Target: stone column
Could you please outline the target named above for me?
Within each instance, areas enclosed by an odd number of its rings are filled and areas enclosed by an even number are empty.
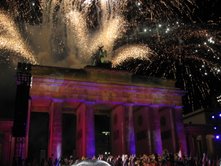
[[[161,130],[159,112],[159,107],[154,105],[149,105],[141,108],[140,110],[136,111],[136,116],[135,114],[136,120],[136,126],[137,138],[138,154],[147,153],[153,153],[162,154],[162,147]]]
[[[182,114],[182,107],[177,106],[174,111],[175,117],[174,116],[175,124],[175,129],[176,133],[178,150],[181,150],[182,155],[187,155],[187,147],[186,136],[185,134],[183,121]]]
[[[91,102],[84,102],[86,103],[81,103],[81,104],[78,108],[76,113],[77,115],[77,136],[76,145],[77,157],[86,157],[90,158],[94,156],[95,154],[95,135],[94,122],[94,118],[93,103]]]
[[[192,138],[192,143],[193,147],[192,145],[193,149],[193,155],[191,156],[197,156],[198,155],[197,152],[197,135],[193,135]]]
[[[126,124],[127,128],[126,129],[126,134],[125,132],[127,139],[127,153],[130,154],[136,154],[135,139],[134,125],[133,110],[133,106],[132,104],[128,104],[126,105],[125,106],[125,113],[128,118],[127,119]]]
[[[136,153],[139,155],[146,154],[150,154],[152,151],[151,128],[150,119],[151,121],[150,115],[150,111],[149,107],[141,106],[143,107],[138,108],[134,113],[134,125],[136,136]]]
[[[207,153],[207,145],[206,138],[206,134],[203,133],[202,136],[202,153]]]
[[[215,153],[214,146],[214,135],[210,134],[209,134],[205,136],[207,137],[206,138],[207,152],[208,156],[214,156],[215,155],[214,151]]]
[[[151,132],[152,140],[151,138],[152,142],[152,153],[162,154],[162,147],[161,130],[160,121],[159,110],[159,106],[154,106],[154,105],[150,107],[152,109],[149,112],[150,116],[149,116]]]
[[[125,143],[124,145],[125,139],[125,133],[124,135],[125,127],[124,109],[122,105],[119,105],[114,108],[111,113],[111,130],[112,136],[111,134],[112,150],[112,154],[115,155],[119,155],[125,153]]]
[[[178,142],[177,138],[178,139],[176,136],[177,129],[176,128],[175,116],[175,112],[173,108],[171,108],[173,107],[169,108],[168,112],[169,116],[169,120],[171,132],[171,141],[172,145],[171,146],[172,148],[170,149],[172,153],[178,153],[179,149],[178,150],[177,140]]]
[[[187,128],[186,132],[187,146],[188,152],[188,156],[194,156],[195,152],[194,150],[194,146],[193,135],[192,137],[190,129]]]
[[[63,101],[59,99],[53,99],[52,103],[51,104],[49,115],[49,140],[48,153],[48,157],[52,157],[54,161],[55,158],[59,159],[61,157],[62,151],[62,107]]]
[[[130,104],[128,104],[124,106],[122,105],[116,106],[112,111],[111,121],[112,139],[112,152],[114,155],[127,154],[135,154],[136,152],[135,146],[135,142],[133,116],[133,106]]]

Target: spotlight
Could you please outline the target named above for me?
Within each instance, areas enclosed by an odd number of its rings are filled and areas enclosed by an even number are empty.
[[[220,135],[216,135],[215,137],[216,139],[220,139]]]
[[[212,119],[215,119],[215,116],[213,114]]]
[[[214,130],[218,129],[216,128],[218,127],[214,126]]]
[[[221,113],[220,112],[219,117],[221,117]]]

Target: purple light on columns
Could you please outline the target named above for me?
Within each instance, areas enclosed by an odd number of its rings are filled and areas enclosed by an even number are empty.
[[[60,159],[61,155],[61,143],[58,143],[56,149],[56,158],[59,159]]]
[[[86,126],[87,130],[86,147],[86,153],[87,157],[92,158],[94,155],[95,157],[95,137],[94,120],[94,114],[93,109],[92,107],[94,103],[92,102],[85,102],[86,106],[86,119],[87,123]]]
[[[153,152],[158,154],[162,154],[163,149],[162,148],[162,143],[160,127],[159,110],[159,109],[164,106],[161,104],[156,105],[155,103],[155,105],[151,105],[149,108],[151,112],[150,111],[151,115],[150,119],[151,121],[151,128],[153,129],[151,129],[153,140],[154,148]]]
[[[135,135],[134,129],[133,116],[133,104],[129,103],[128,105],[128,103],[123,106],[125,107],[127,112],[128,112],[128,132],[127,130],[128,134],[128,145],[127,145],[129,149],[128,149],[130,154],[134,154],[132,155],[136,154]]]

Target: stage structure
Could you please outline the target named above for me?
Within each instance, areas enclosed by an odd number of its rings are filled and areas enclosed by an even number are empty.
[[[184,92],[174,87],[174,81],[142,77],[129,72],[119,70],[100,68],[92,66],[88,66],[83,69],[72,69],[31,65],[30,69],[31,77],[28,102],[27,121],[25,127],[26,131],[23,137],[22,145],[19,146],[20,141],[15,143],[16,151],[22,152],[21,156],[25,158],[31,155],[30,148],[32,151],[34,147],[33,136],[34,130],[29,130],[32,125],[32,118],[39,113],[44,113],[48,115],[48,133],[47,148],[41,154],[41,156],[59,158],[62,156],[62,141],[64,133],[62,126],[62,115],[67,114],[76,116],[76,131],[74,140],[76,145],[74,151],[76,157],[92,157],[97,154],[95,134],[95,114],[106,113],[110,118],[110,149],[112,155],[154,153],[162,154],[162,150],[166,149],[170,152],[177,152],[182,151],[183,155],[187,153],[185,136],[182,118],[182,98]],[[38,127],[41,128],[41,123]]]

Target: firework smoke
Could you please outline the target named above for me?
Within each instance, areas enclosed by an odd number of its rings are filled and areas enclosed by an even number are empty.
[[[192,14],[196,6],[194,0],[175,0],[147,1],[139,0],[135,1],[123,0],[62,0],[42,0],[39,6],[42,15],[39,23],[33,24],[27,21],[20,21],[19,29],[10,17],[4,14],[0,15],[0,49],[15,52],[32,63],[38,62],[40,64],[66,67],[81,68],[86,65],[91,65],[93,56],[102,45],[107,54],[106,60],[112,61],[113,67],[126,69],[144,75],[176,80],[178,87],[188,92],[183,103],[189,105],[188,109],[193,110],[205,105],[204,104],[213,91],[219,91],[220,89],[214,87],[214,82],[219,83],[220,77],[220,43],[221,45],[220,29],[214,25],[210,26],[197,25],[192,22],[189,24],[183,24],[180,18],[187,20],[192,20]],[[16,9],[13,17],[18,17],[20,12],[23,16],[28,16],[29,10],[20,11]],[[26,42],[21,36],[27,35]],[[36,5],[31,3],[31,9]],[[12,7],[16,8],[16,5]]]

